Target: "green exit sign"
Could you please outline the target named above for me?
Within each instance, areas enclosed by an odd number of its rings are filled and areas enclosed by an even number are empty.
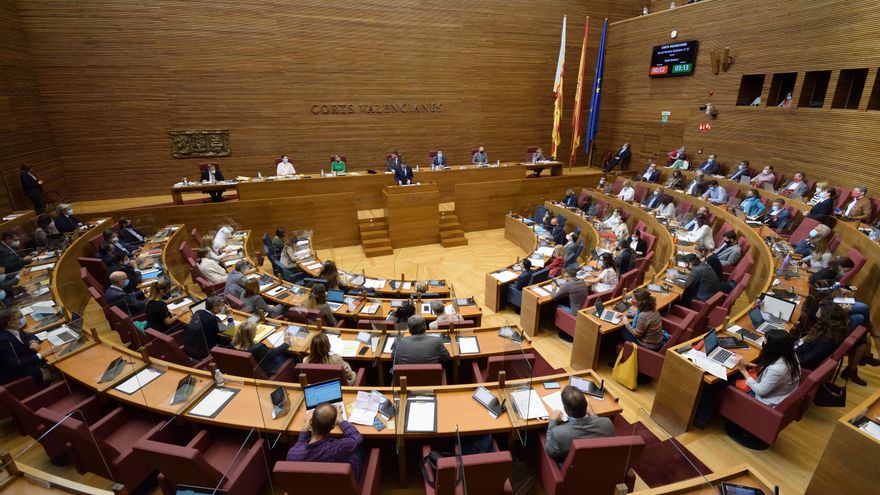
[[[676,64],[672,66],[671,73],[674,74],[682,74],[691,73],[693,70],[693,64],[689,63],[682,64]]]

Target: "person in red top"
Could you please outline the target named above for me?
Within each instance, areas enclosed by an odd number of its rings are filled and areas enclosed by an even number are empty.
[[[549,277],[554,277],[558,276],[564,266],[564,262],[565,250],[563,245],[557,245],[554,249],[552,253],[552,258],[550,263],[545,267],[549,268]]]

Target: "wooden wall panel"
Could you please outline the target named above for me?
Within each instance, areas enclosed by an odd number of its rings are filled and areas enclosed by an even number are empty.
[[[615,22],[640,12],[641,0],[493,0],[481,1],[378,0],[369,2],[328,2],[313,0],[160,0],[149,2],[132,0],[59,2],[55,0],[18,0],[21,22],[28,39],[39,84],[75,199],[86,199],[162,193],[184,174],[192,176],[199,159],[173,159],[170,154],[169,129],[229,129],[232,156],[219,159],[227,175],[269,173],[278,154],[288,152],[300,171],[315,172],[327,167],[330,153],[347,153],[349,165],[357,170],[377,165],[392,148],[398,148],[411,163],[425,164],[428,149],[443,147],[454,164],[468,160],[470,146],[485,144],[491,160],[521,160],[528,145],[549,146],[553,101],[552,88],[563,13],[570,16],[561,155],[567,160],[571,111],[585,16],[591,15],[592,42],[587,63],[592,67],[603,16]],[[358,113],[339,115],[313,115],[313,104],[383,105],[387,103],[441,103],[442,113]]]
[[[880,183],[875,164],[880,148],[880,112],[866,110],[871,85],[880,63],[880,4],[875,0],[795,0],[783,2],[766,2],[758,0],[708,0],[615,23],[609,29],[605,92],[597,151],[603,152],[630,140],[633,144],[635,166],[654,153],[666,152],[684,142],[691,153],[703,148],[701,162],[708,153],[716,152],[722,162],[732,163],[747,158],[754,165],[770,164],[789,175],[801,169],[811,178],[824,178],[842,186],[868,185],[876,192]],[[763,93],[765,103],[773,73],[799,72],[793,108],[735,107],[742,74],[767,74]],[[678,41],[697,39],[700,43],[694,75],[656,79],[648,78],[652,46],[671,42],[670,31],[678,30]],[[869,79],[859,110],[831,110],[830,106],[840,68],[871,68]],[[804,71],[832,70],[832,76],[824,109],[796,108]],[[735,61],[728,72],[712,73],[710,51],[730,46]],[[718,111],[717,119],[711,119],[697,108],[711,101]],[[661,111],[670,111],[669,125],[660,125]],[[712,122],[711,132],[699,132],[699,122]],[[668,9],[668,0],[659,4]],[[653,143],[666,141],[658,147]],[[833,170],[846,171],[836,175]]]
[[[66,189],[63,175],[53,141],[52,133],[43,108],[43,103],[37,88],[36,78],[30,62],[25,36],[20,27],[18,15],[14,1],[0,2],[0,175],[0,213],[7,213],[14,210],[31,209],[32,205],[21,192],[19,173],[21,163],[26,162],[34,166],[35,175],[44,180],[44,189],[62,192]]]

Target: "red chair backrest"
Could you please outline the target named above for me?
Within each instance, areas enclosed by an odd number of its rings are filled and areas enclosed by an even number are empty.
[[[847,253],[847,256],[854,262],[854,267],[845,275],[839,279],[840,284],[845,284],[849,283],[865,264],[866,260],[865,256],[856,248],[850,248]]]
[[[93,287],[86,287],[91,297],[103,308],[107,306],[106,300],[104,298],[103,294]]]
[[[347,158],[345,154],[340,154],[339,156],[342,161],[347,163]],[[334,160],[336,155],[333,155],[329,157],[329,161],[332,163]]]
[[[526,155],[526,162],[531,162],[533,158],[533,156],[537,151],[538,148],[535,146],[531,146],[527,148]]]
[[[436,488],[432,489],[426,483],[426,494],[451,495],[464,492],[457,481],[460,477],[461,469],[463,465],[464,474],[462,483],[466,483],[467,493],[486,495],[500,495],[506,492],[504,488],[509,476],[512,462],[512,455],[507,451],[466,455],[461,457],[461,466],[456,456],[443,457],[438,460],[436,475]]]
[[[618,285],[629,291],[635,289],[639,285],[638,281],[638,277],[639,271],[637,267],[627,272],[621,277]],[[614,296],[617,297],[618,294]]]
[[[646,230],[646,225],[643,220],[638,220],[635,225],[634,229],[632,230],[636,231],[643,232]]]
[[[729,184],[724,186],[724,188],[727,194],[729,199],[738,197],[740,190],[738,186],[731,184]]]
[[[206,461],[202,452],[194,448],[150,440],[140,439],[132,446],[141,461],[158,471],[176,485],[181,484],[193,486],[214,487],[221,481],[223,474]]]
[[[42,408],[34,412],[38,419],[48,424],[56,425],[55,431],[59,432],[59,437],[69,444],[76,454],[77,459],[88,472],[111,479],[114,477],[107,467],[121,454],[114,447],[100,437],[91,435],[88,425],[72,416],[65,418],[62,414],[46,408]],[[109,414],[122,412],[120,407]]]
[[[624,483],[629,469],[638,461],[645,446],[645,440],[640,436],[620,436],[608,438],[587,438],[574,440],[568,455],[560,470],[563,478],[562,485],[556,492],[557,495],[580,495],[584,493],[584,487],[589,487],[590,493],[603,494],[611,494],[617,484]]]
[[[437,154],[437,150],[430,150],[428,154],[428,158],[431,159],[433,159]]]
[[[170,335],[164,334],[151,328],[146,328],[146,334],[151,340],[146,346],[147,352],[151,357],[183,366],[192,366],[192,361],[181,348],[179,343]]]
[[[642,186],[636,186],[633,198],[633,201],[641,202],[645,198],[648,193],[648,189]]]
[[[745,273],[740,281],[739,280],[731,291],[725,297],[721,307],[729,311],[732,306],[742,293],[749,283],[751,277],[751,273]]]
[[[679,321],[673,321],[665,316],[661,317],[663,324],[663,328],[672,335],[664,348],[689,340],[694,330],[696,321],[698,316],[697,312],[679,305],[674,305],[670,310],[671,314],[679,317]]]
[[[256,362],[252,354],[248,352],[214,346],[210,351],[211,357],[218,367],[225,373],[248,378],[253,377],[260,379],[268,379]]]
[[[296,375],[305,374],[307,383],[312,384],[326,381],[339,379],[343,385],[347,383],[344,371],[343,365],[301,363],[295,365]]]
[[[646,243],[646,249],[645,253],[651,253],[656,242],[657,237],[655,235],[644,230],[643,229],[641,237]]]
[[[304,493],[324,493],[336,495],[360,495],[361,491],[358,482],[354,477],[350,463],[303,462],[280,461],[275,463],[273,470],[274,478],[287,494]]]
[[[208,163],[201,163],[198,165],[199,169],[199,172],[205,172],[208,168],[209,165],[214,165],[216,170],[220,170],[219,164],[215,162],[210,162]],[[280,159],[276,160],[280,162]]]
[[[83,281],[88,288],[93,288],[97,291],[102,294],[104,289],[102,284],[96,280],[94,276],[89,272],[87,268],[81,266],[80,271],[80,276]]]
[[[195,245],[200,246],[202,242],[202,236],[200,232],[197,228],[193,228],[191,231],[191,236],[195,243]]]
[[[443,368],[441,364],[396,364],[393,368],[393,386],[398,386],[399,382],[399,377],[406,376],[408,386],[437,386],[442,385],[444,372]]]
[[[243,301],[237,297],[232,294],[225,294],[224,297],[228,304],[235,309],[242,310],[245,306]]]
[[[589,197],[589,192],[586,190],[582,189],[578,196],[577,203],[577,205],[580,209],[586,201],[587,197]]]
[[[614,183],[613,183],[611,192],[613,195],[617,195],[621,190],[622,189],[624,180],[620,178],[617,178]]]
[[[475,324],[474,320],[465,320],[458,322],[454,322],[454,327],[458,329],[465,328],[474,328]],[[450,327],[453,323],[449,321],[446,321],[438,323],[438,329],[445,329]]]
[[[698,314],[697,321],[696,319],[697,324],[701,324],[705,319],[708,315],[709,311],[716,306],[719,305],[726,295],[723,291],[719,291],[704,302],[704,303]]]
[[[86,269],[95,280],[100,282],[106,278],[107,267],[101,259],[88,257],[81,257],[76,259],[81,267]],[[103,286],[101,283],[100,286],[103,291]]]
[[[384,328],[387,330],[395,330],[395,322],[391,321],[383,320],[366,320],[362,319],[357,321],[357,329],[380,329]]]
[[[834,352],[831,357],[832,360],[839,362],[844,356],[848,355],[859,339],[860,339],[867,333],[867,328],[863,326],[858,326],[838,347]]]
[[[489,357],[487,362],[486,375],[485,381],[491,382],[498,381],[498,373],[503,370],[506,374],[506,379],[514,379],[529,378],[533,374],[530,372],[534,369],[535,357],[534,353],[516,353]]]
[[[839,245],[841,240],[841,237],[839,233],[833,233],[833,234],[828,244],[828,250],[833,253]],[[806,221],[807,219],[803,220]]]
[[[680,216],[685,214],[689,212],[690,211],[692,207],[691,203],[687,202],[682,202],[675,208],[676,216]]]
[[[178,250],[185,260],[193,260],[195,261],[197,257],[195,252],[194,252],[187,241],[183,241],[179,247]]]

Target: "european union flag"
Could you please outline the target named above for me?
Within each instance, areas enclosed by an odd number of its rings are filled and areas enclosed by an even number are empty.
[[[588,153],[590,144],[595,138],[598,131],[600,103],[601,101],[601,90],[603,82],[605,48],[608,22],[607,17],[604,21],[597,61],[593,89],[590,105],[590,111],[587,126],[585,145]]]

